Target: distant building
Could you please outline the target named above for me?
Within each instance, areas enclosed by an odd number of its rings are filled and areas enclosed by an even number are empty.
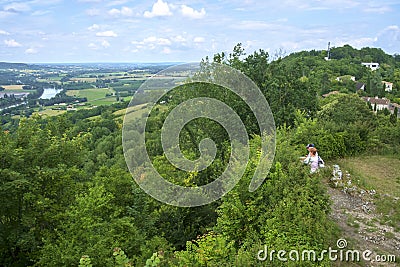
[[[361,90],[365,91],[366,85],[365,84],[361,82],[357,82],[355,86],[356,86],[356,91]]]
[[[78,110],[72,105],[68,105],[66,109],[68,110],[66,111]]]
[[[393,90],[393,83],[385,81],[381,81],[383,82],[381,83],[385,85],[385,91],[390,92]]]
[[[378,69],[379,69],[379,63],[360,63],[363,65],[369,68],[374,71]]]
[[[378,98],[377,96],[375,97],[363,97],[363,99],[367,102],[371,103],[372,108],[377,111],[386,109],[390,110],[391,105],[389,100],[385,98]]]
[[[340,76],[335,79],[338,81],[342,81],[348,79],[355,82],[356,80],[355,76],[346,75],[344,76]]]

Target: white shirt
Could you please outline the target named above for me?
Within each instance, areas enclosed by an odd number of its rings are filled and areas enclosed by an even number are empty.
[[[309,164],[311,167],[310,173],[313,173],[318,169],[319,165],[318,161],[319,159],[318,152],[316,152],[315,155],[311,155],[311,153],[309,153],[304,161],[305,164]]]

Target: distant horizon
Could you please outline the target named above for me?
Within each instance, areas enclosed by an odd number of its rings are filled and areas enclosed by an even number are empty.
[[[177,64],[181,64],[192,63],[190,62],[133,62],[84,62],[16,62],[4,61],[0,61],[0,63],[20,64],[37,65],[55,65],[59,64],[70,65],[78,64],[76,65],[83,64],[100,64],[98,65],[105,64],[141,64],[146,65],[155,64],[162,65]]]
[[[22,64],[41,65],[54,65],[61,64],[65,65],[94,64],[102,65],[103,64],[134,64],[141,65],[139,64],[148,65],[172,65],[192,63],[200,63],[201,60],[197,61],[141,61],[108,61],[101,62],[103,61],[71,62],[24,62],[0,61],[0,63]],[[365,48],[372,48],[381,49],[388,55],[392,56],[399,55],[400,53],[389,53],[381,47],[373,46],[367,46],[358,48],[351,46],[358,50]],[[320,51],[327,51],[327,49],[301,49],[303,50],[294,51],[284,54],[283,57],[287,56],[291,54],[300,52],[305,51],[313,51],[311,50]],[[332,46],[331,49],[339,47],[342,47],[346,45],[352,45],[348,44],[344,44],[341,46]],[[201,58],[203,59],[207,57],[212,58],[213,55],[208,55]],[[224,52],[228,54],[232,51],[221,51],[216,53]]]

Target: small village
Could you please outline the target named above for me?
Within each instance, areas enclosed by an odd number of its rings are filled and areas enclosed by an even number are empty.
[[[368,104],[374,112],[382,111],[386,110],[392,114],[396,113],[398,118],[400,118],[400,104],[396,103],[393,103],[388,99],[384,97],[381,98],[377,96],[362,96],[361,98],[368,103]],[[364,93],[368,85],[364,83],[357,81],[355,76],[347,75],[335,78],[337,82],[342,82],[345,80],[349,80],[354,82],[354,86],[357,92]],[[393,90],[393,83],[388,81],[381,81],[384,92],[391,93]],[[372,71],[375,71],[379,69],[379,63],[360,63]],[[321,96],[325,98],[331,95],[339,94],[339,91],[335,90]]]

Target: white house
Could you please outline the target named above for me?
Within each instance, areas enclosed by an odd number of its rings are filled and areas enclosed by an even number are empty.
[[[379,63],[360,63],[363,65],[369,68],[374,71],[378,69],[379,69]]]
[[[344,76],[340,76],[335,79],[340,82],[341,81],[348,79],[355,82],[356,80],[355,76],[345,75]]]
[[[363,99],[367,102],[371,103],[373,110],[377,110],[375,111],[387,109],[389,110],[391,106],[390,100],[389,100],[385,98],[378,98],[377,96],[375,97],[363,97]]]
[[[381,81],[383,82],[381,83],[385,85],[385,91],[390,92],[393,90],[393,83],[385,81]]]

